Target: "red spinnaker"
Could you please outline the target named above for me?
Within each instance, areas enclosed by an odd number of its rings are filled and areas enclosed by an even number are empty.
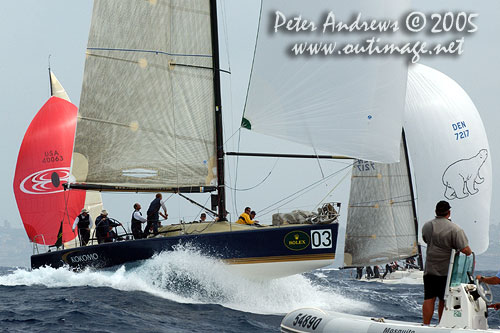
[[[39,111],[32,121],[25,135],[19,151],[13,186],[18,207],[24,226],[30,240],[37,243],[51,245],[56,242],[61,223],[63,221],[63,242],[71,241],[77,235],[71,229],[74,220],[84,205],[86,192],[74,190],[64,191],[62,184],[67,183],[70,176],[70,170],[77,116],[77,107],[66,100],[56,97],[51,97]]]

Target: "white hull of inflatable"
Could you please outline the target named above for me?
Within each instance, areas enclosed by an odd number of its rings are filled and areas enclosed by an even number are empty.
[[[335,312],[327,312],[319,309],[311,308],[304,308],[293,311],[286,315],[281,324],[281,331],[292,333],[309,332],[332,333],[395,333],[427,333],[434,332],[459,333],[500,332],[500,330],[495,329],[481,330],[476,329],[448,328],[433,326],[423,326],[419,323],[389,320],[378,318],[372,318]]]

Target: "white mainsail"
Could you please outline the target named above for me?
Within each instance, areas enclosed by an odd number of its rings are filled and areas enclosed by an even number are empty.
[[[113,186],[120,189],[135,189],[140,190],[213,185],[215,176],[215,122],[210,5],[208,0],[135,1],[125,0],[95,0],[88,45],[74,153],[73,173],[77,182],[100,186]]]
[[[102,197],[100,192],[92,191],[86,191],[84,206],[83,208],[89,209],[90,216],[94,219],[99,215],[103,207]],[[64,88],[60,82],[52,71],[50,71],[50,80],[52,95],[53,96],[61,98],[71,102],[69,96]],[[65,248],[70,248],[79,245],[78,235],[76,239],[65,243]],[[70,221],[72,226],[73,221]],[[73,174],[71,177],[74,178]]]
[[[408,1],[351,1],[347,2],[326,0],[309,2],[304,6],[304,0],[263,1],[256,48],[244,114],[243,126],[257,132],[300,143],[334,154],[388,163],[399,160],[399,146],[404,110],[407,69],[406,61],[403,57],[339,55],[293,56],[290,50],[295,43],[306,41],[313,42],[336,43],[339,48],[345,43],[361,43],[371,36],[366,33],[322,33],[322,24],[326,18],[325,9],[330,9],[334,12],[337,24],[340,20],[350,23],[359,12],[365,18],[389,19],[396,20],[407,10]],[[300,15],[304,19],[313,20],[317,26],[316,32],[274,31],[276,16],[268,14],[279,10],[290,19]],[[382,34],[384,41],[396,42],[401,38],[400,31]]]
[[[417,254],[417,242],[411,186],[403,139],[400,150],[400,163],[384,164],[367,161],[357,160],[353,165],[346,231],[344,258],[344,266],[372,266],[410,257]]]
[[[491,157],[485,130],[479,114],[474,104],[468,95],[454,80],[442,73],[424,65],[416,64],[410,67],[408,83],[405,120],[405,128],[410,156],[415,174],[419,223],[421,229],[423,223],[433,218],[436,203],[441,200],[447,200],[452,208],[451,219],[463,228],[470,242],[470,246],[477,255],[487,250],[489,239],[489,226],[492,183]]]

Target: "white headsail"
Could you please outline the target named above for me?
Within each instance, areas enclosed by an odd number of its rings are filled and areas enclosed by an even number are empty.
[[[326,0],[305,2],[301,0],[263,1],[258,35],[243,122],[243,126],[254,131],[300,143],[335,154],[388,163],[398,161],[401,130],[403,119],[407,70],[406,61],[403,57],[338,55],[339,50],[347,43],[355,44],[364,42],[371,37],[370,33],[340,32],[331,32],[331,24],[323,34],[323,23],[327,21],[328,8],[334,15],[336,25],[341,21],[350,25],[355,19],[357,14],[361,14],[361,21],[368,17],[394,22],[407,10],[408,1],[351,1],[347,2]],[[295,56],[292,50],[294,43],[311,42],[320,42],[325,44],[336,43],[336,48],[333,55],[312,55],[306,54]],[[284,21],[277,11],[281,11],[288,20],[300,16],[304,20],[315,21],[317,30],[304,32],[284,31],[284,24],[276,34],[273,26]],[[386,42],[398,42],[401,33],[391,31],[380,36]]]
[[[433,218],[436,203],[441,200],[447,200],[452,208],[452,220],[463,228],[469,239],[472,250],[479,254],[487,250],[489,239],[489,227],[492,179],[490,150],[484,127],[476,107],[465,91],[453,80],[444,74],[427,66],[417,64],[410,67],[406,101],[405,128],[410,156],[415,173],[418,215],[420,225]]]
[[[58,97],[68,101],[68,102],[72,102],[71,101],[66,91],[54,74],[51,70],[50,73],[50,80],[52,96]]]

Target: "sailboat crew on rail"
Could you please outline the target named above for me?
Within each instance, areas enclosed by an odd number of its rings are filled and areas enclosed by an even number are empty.
[[[74,223],[72,227],[72,231],[74,232],[76,227],[78,227],[78,233],[80,241],[80,246],[86,246],[90,238],[90,230],[93,226],[93,222],[91,216],[90,218],[89,212],[87,209],[83,208],[80,213],[75,219]]]
[[[149,235],[151,227],[154,235],[158,235],[158,228],[160,223],[159,218],[160,214],[164,219],[168,219],[167,209],[162,198],[162,193],[157,193],[154,200],[151,203],[148,209],[147,214],[147,222],[146,227],[144,231],[144,236],[145,238]],[[160,212],[160,208],[163,208],[164,213]]]
[[[245,207],[245,208],[244,212],[240,215],[238,221],[237,219],[237,223],[241,224],[256,225],[260,225],[257,223],[258,222],[251,219],[251,215],[252,211],[250,207]]]

